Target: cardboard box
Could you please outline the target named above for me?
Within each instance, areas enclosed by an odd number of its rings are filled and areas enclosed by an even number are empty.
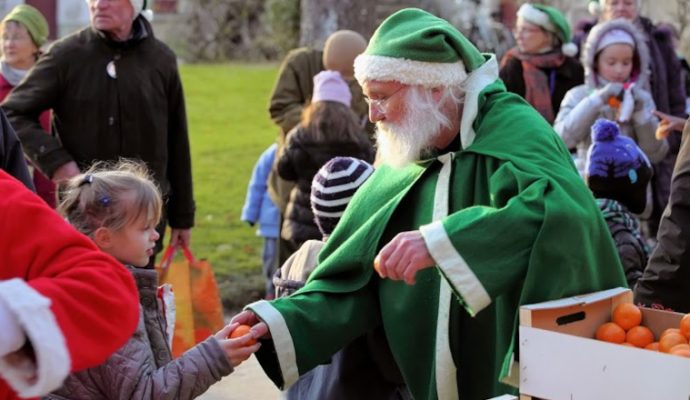
[[[604,342],[593,339],[598,326],[611,320],[612,311],[619,303],[632,302],[632,292],[628,289],[618,288],[600,292],[521,307],[519,334],[520,361],[519,374],[521,399],[537,398],[555,400],[643,399],[674,400],[690,400],[690,359],[637,348]],[[671,327],[677,328],[683,314],[643,308],[643,324],[651,329],[657,338],[664,329]]]

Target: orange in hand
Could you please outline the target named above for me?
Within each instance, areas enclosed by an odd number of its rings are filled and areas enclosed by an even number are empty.
[[[626,331],[636,326],[640,325],[642,318],[642,313],[640,309],[635,305],[631,303],[621,303],[614,309],[612,317],[612,321],[617,324]]]
[[[240,337],[245,335],[251,331],[251,327],[248,325],[239,325],[236,329],[232,331],[228,337],[228,338],[232,339]],[[250,346],[256,343],[257,343],[256,339],[251,338],[246,344],[246,346]]]
[[[610,98],[609,96],[608,102],[607,102],[610,107],[615,108],[619,108],[621,104],[621,101],[615,96],[611,96]]]
[[[608,322],[603,324],[597,329],[595,337],[599,340],[614,343],[620,344],[624,343],[626,338],[626,334],[624,330],[614,322]]]
[[[378,256],[376,256],[374,260],[373,265],[375,270],[379,275],[381,274],[380,265],[380,257]]]

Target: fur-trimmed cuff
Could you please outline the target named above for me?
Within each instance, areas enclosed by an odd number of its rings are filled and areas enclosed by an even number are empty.
[[[294,384],[299,379],[299,374],[296,359],[296,354],[293,341],[287,325],[283,317],[277,309],[272,306],[269,302],[262,300],[250,304],[245,307],[255,313],[268,327],[271,334],[281,372],[283,379],[283,390]]]
[[[441,221],[438,221],[421,227],[420,231],[424,239],[429,252],[454,290],[462,297],[471,315],[475,315],[491,303],[491,298],[481,283],[469,267],[465,260],[456,250],[446,232]]]
[[[0,376],[22,397],[38,397],[59,388],[71,370],[71,361],[63,334],[50,307],[51,301],[28,285],[25,281],[17,278],[0,282],[0,301],[4,302],[15,315],[32,346],[35,354],[35,359],[24,358],[17,361],[10,361],[8,357],[0,358]]]
[[[452,63],[426,62],[394,57],[361,54],[355,60],[354,64],[355,76],[360,85],[369,80],[386,81],[396,81],[408,85],[420,85],[428,88],[446,86],[457,86],[464,82],[468,75],[462,61]]]

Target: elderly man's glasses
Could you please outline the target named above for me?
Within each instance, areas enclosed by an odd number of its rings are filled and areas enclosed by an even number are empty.
[[[387,96],[383,98],[377,99],[371,99],[365,96],[364,99],[370,108],[374,108],[380,112],[385,113],[386,109],[386,105],[389,100],[396,94],[402,90],[406,86],[400,86],[399,88]]]

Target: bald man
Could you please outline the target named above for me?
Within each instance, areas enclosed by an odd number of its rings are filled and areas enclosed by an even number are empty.
[[[311,100],[313,89],[313,76],[324,70],[334,70],[339,72],[348,83],[352,94],[351,108],[359,117],[362,127],[369,133],[373,133],[373,124],[368,123],[368,107],[364,99],[361,88],[354,78],[353,66],[355,57],[363,52],[367,44],[363,36],[351,30],[339,30],[330,35],[325,42],[323,50],[302,47],[290,51],[282,63],[277,80],[270,99],[269,112],[274,123],[280,127],[276,160],[278,160],[286,134],[299,123],[304,106]],[[269,177],[269,195],[283,215],[285,211],[290,193],[294,183],[281,180],[274,167]],[[296,249],[287,241],[280,239],[277,264],[281,266]]]
[[[361,88],[353,78],[353,66],[354,58],[365,50],[367,42],[359,33],[349,30],[340,30],[330,35],[326,41],[323,50],[312,49],[304,47],[291,50],[282,63],[277,80],[270,99],[269,112],[272,120],[281,128],[282,138],[295,126],[299,123],[301,114],[304,106],[311,98],[313,90],[313,76],[323,70],[334,70],[339,72],[348,83],[353,94],[353,110],[366,121],[367,111],[367,106],[363,99]]]

